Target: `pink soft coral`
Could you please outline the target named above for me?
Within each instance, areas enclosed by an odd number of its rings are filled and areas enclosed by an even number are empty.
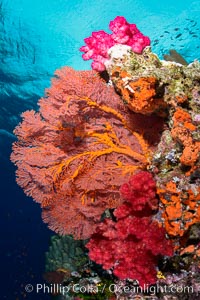
[[[165,228],[160,228],[157,222],[152,220],[152,217],[149,213],[151,208],[151,215],[156,205],[151,206],[152,199],[155,205],[155,185],[151,174],[147,172],[140,172],[133,176],[129,182],[135,183],[132,187],[133,191],[130,192],[130,187],[126,197],[127,201],[115,210],[114,214],[117,218],[116,222],[109,219],[104,220],[99,226],[87,245],[89,252],[89,257],[97,263],[102,265],[104,269],[109,269],[113,268],[114,275],[121,279],[137,279],[140,285],[144,287],[144,284],[154,284],[156,281],[156,267],[158,260],[161,255],[166,255],[171,256],[173,253],[173,248],[171,242],[165,238]],[[141,199],[141,206],[138,211],[138,207],[134,205],[134,201],[139,202]],[[124,192],[125,184],[121,190]],[[148,214],[145,212],[148,206]],[[144,196],[146,192],[146,197]]]
[[[150,45],[150,39],[142,34],[138,29],[136,25],[128,23],[125,18],[121,16],[117,16],[114,20],[110,22],[109,27],[113,34],[109,34],[101,30],[97,32],[93,32],[92,36],[84,39],[86,46],[82,46],[79,50],[84,52],[83,57],[84,61],[85,60],[93,59],[92,66],[93,69],[101,72],[105,70],[105,63],[109,58],[108,54],[108,50],[113,46],[117,44],[122,44],[130,46],[135,53],[141,53],[145,47]]]

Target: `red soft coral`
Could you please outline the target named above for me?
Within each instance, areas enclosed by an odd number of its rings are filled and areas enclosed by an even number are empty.
[[[156,208],[158,203],[158,199],[157,201],[155,194],[156,190],[156,185],[150,172],[143,171],[136,174],[131,177],[128,183],[125,183],[121,186],[120,191],[123,199],[128,201],[128,202],[132,204],[133,210],[139,211],[144,209],[146,207],[150,208],[152,210]]]
[[[108,219],[98,226],[96,232],[92,237],[86,246],[89,250],[89,257],[97,263],[102,265],[104,269],[113,269],[114,274],[121,279],[137,279],[142,287],[145,284],[154,284],[156,281],[156,267],[158,260],[161,255],[167,255],[169,256],[173,254],[173,248],[171,242],[165,238],[165,228],[160,228],[157,222],[152,220],[152,215],[146,216],[146,208],[143,198],[141,207],[140,216],[134,206],[132,193],[127,195],[131,195],[127,201],[116,209],[114,214],[117,218],[116,222]],[[137,194],[136,191],[141,194],[147,193],[146,204],[150,203],[152,199],[155,199],[155,184],[150,173],[146,172],[140,172],[132,177],[129,183],[134,183],[134,198]],[[137,181],[141,179],[141,183]],[[127,208],[128,213],[125,212]]]

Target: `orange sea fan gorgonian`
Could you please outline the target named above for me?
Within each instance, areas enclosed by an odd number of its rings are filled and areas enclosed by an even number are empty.
[[[17,165],[17,182],[24,190],[26,194],[42,205],[43,211],[43,220],[48,223],[50,228],[60,234],[72,234],[77,238],[88,238],[95,229],[95,224],[100,218],[102,213],[108,208],[113,208],[118,206],[120,202],[119,187],[138,169],[143,169],[147,166],[150,153],[148,144],[140,133],[134,131],[132,119],[134,114],[124,106],[119,96],[115,93],[113,88],[106,84],[95,71],[76,71],[67,66],[56,72],[50,88],[46,90],[46,96],[39,100],[39,113],[32,110],[22,114],[23,120],[14,130],[18,140],[13,146],[13,152],[10,159]]]

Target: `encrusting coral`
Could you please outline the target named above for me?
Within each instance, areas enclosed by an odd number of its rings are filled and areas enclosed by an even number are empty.
[[[108,73],[116,90],[121,96],[125,105],[135,112],[147,115],[152,114],[157,114],[165,119],[165,125],[160,142],[153,156],[152,164],[150,168],[155,174],[157,186],[157,191],[164,208],[163,216],[167,232],[173,236],[182,236],[188,230],[191,225],[200,221],[199,210],[199,188],[190,182],[189,176],[199,168],[200,164],[200,147],[199,124],[198,118],[199,112],[198,104],[200,100],[199,93],[200,88],[199,81],[200,63],[196,61],[188,65],[182,65],[178,63],[162,61],[151,51],[150,47],[146,47],[140,55],[135,54],[130,47],[122,45],[115,45],[109,51],[110,59],[106,64]],[[176,185],[177,189],[174,193],[169,194],[169,186]],[[184,202],[185,197],[188,201]]]
[[[166,117],[166,113],[169,112],[170,108],[190,101],[190,105],[196,108],[195,101],[193,94],[198,95],[199,88],[198,84],[200,67],[200,63],[196,61],[187,66],[172,62],[161,61],[156,54],[152,53],[151,48],[147,46],[143,51],[141,55],[134,53],[131,48],[125,45],[115,45],[109,49],[110,58],[106,63],[106,69],[117,91],[122,97],[126,105],[126,102],[132,110],[141,110],[138,112],[145,114],[156,113],[162,116]],[[141,97],[142,104],[138,101]],[[137,85],[140,80],[142,84]],[[189,100],[193,98],[193,102]],[[145,109],[143,111],[143,105]]]
[[[145,168],[149,162],[151,152],[148,144],[140,133],[135,131],[131,122],[133,115],[125,108],[118,95],[116,95],[112,87],[107,86],[95,71],[77,71],[66,67],[58,71],[52,82],[52,87],[46,91],[46,97],[39,100],[40,109],[38,113],[31,111],[23,113],[23,122],[14,130],[19,140],[13,146],[12,160],[17,166],[17,182],[23,188],[27,195],[32,196],[34,200],[40,203],[43,209],[43,220],[48,223],[50,228],[61,234],[72,234],[77,238],[88,238],[95,229],[96,224],[104,211],[108,208],[115,208],[120,204],[119,188],[136,169]]]
[[[188,156],[186,161],[183,154],[186,148],[182,147],[186,142],[190,148],[195,142],[192,137],[192,131],[188,130],[184,126],[180,126],[183,122],[188,125],[188,120],[189,114],[181,109],[177,109],[175,113],[176,120],[173,124],[172,131],[168,130],[164,131],[157,150],[154,154],[151,167],[154,173],[157,186],[157,192],[161,201],[160,209],[166,230],[171,237],[176,238],[179,246],[180,246],[180,237],[184,236],[192,225],[200,222],[200,207],[199,203],[200,197],[200,192],[198,174],[199,164],[199,160],[194,151],[193,156]],[[181,130],[175,139],[173,130],[176,126],[187,131],[184,135],[180,135]],[[187,117],[187,121],[183,120]]]
[[[161,201],[165,205],[165,209],[163,215],[162,215],[165,221],[165,227],[168,234],[172,236],[179,237],[183,236],[188,229],[189,229],[191,225],[200,222],[200,208],[199,204],[200,198],[200,187],[193,191],[185,186],[185,189],[179,189],[178,187],[179,185],[172,181],[169,181],[164,188],[157,188],[157,192]]]
[[[178,107],[172,117],[173,125],[171,132],[172,138],[176,141],[177,141],[184,147],[183,150],[182,154],[180,157],[180,162],[184,165],[193,167],[198,159],[199,158],[200,148],[200,141],[195,140],[193,137],[193,132],[194,132],[199,129],[193,124],[191,115],[183,109],[179,107]]]
[[[162,216],[164,219],[165,227],[169,235],[179,238],[186,234],[192,224],[200,223],[200,207],[199,203],[200,197],[200,190],[198,180],[198,176],[192,175],[199,171],[200,163],[200,151],[199,128],[193,117],[195,115],[193,103],[193,98],[189,98],[172,105],[170,113],[171,117],[169,121],[169,129],[163,132],[162,137],[154,156],[152,165],[156,176],[157,188],[157,192],[158,194],[164,209]],[[196,83],[192,86],[195,88]]]
[[[145,115],[149,115],[153,113],[159,114],[160,110],[167,106],[161,97],[156,96],[156,91],[157,79],[154,77],[141,77],[137,79],[132,79],[131,75],[125,70],[120,70],[120,67],[117,67],[112,71],[111,78],[115,85],[117,91],[123,98],[124,103],[133,111],[137,113],[140,113]]]

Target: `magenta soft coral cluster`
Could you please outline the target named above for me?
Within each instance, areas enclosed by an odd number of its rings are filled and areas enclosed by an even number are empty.
[[[128,183],[125,183],[121,186],[120,191],[122,198],[128,201],[128,206],[131,202],[131,204],[134,208],[135,211],[139,211],[142,210],[147,212],[150,208],[151,211],[157,208],[158,202],[157,198],[155,197],[156,189],[156,184],[152,177],[151,173],[145,171],[141,171],[131,177]]]
[[[121,279],[133,279],[138,280],[140,285],[149,284],[154,284],[156,281],[156,266],[161,255],[171,256],[173,253],[173,248],[171,242],[165,238],[165,228],[160,228],[157,222],[152,220],[153,209],[155,209],[155,183],[151,174],[145,171],[142,171],[132,177],[129,182],[129,192],[127,186],[123,185],[121,189],[125,202],[114,211],[114,216],[116,217],[116,221],[109,219],[105,219],[98,227],[96,231],[86,246],[89,250],[89,257],[97,263],[102,265],[105,270],[112,269],[114,274]],[[141,205],[138,203],[141,199]],[[146,198],[146,203],[143,202]],[[147,197],[144,196],[146,192]]]
[[[113,46],[117,44],[122,44],[130,46],[135,53],[141,53],[145,47],[150,45],[150,39],[146,36],[145,36],[140,32],[135,24],[129,24],[125,18],[121,16],[117,16],[114,20],[110,22],[109,27],[112,32],[113,33],[109,34],[102,30],[92,33],[92,36],[84,39],[86,45],[81,47],[79,50],[85,52],[82,56],[84,60],[93,59],[92,66],[93,69],[101,72],[105,70],[105,62],[109,59],[108,50]]]

